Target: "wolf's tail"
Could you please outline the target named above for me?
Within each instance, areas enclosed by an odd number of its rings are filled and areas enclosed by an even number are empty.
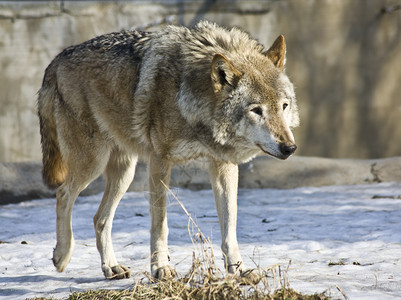
[[[55,188],[64,182],[67,172],[67,167],[63,161],[60,149],[57,132],[55,116],[55,102],[59,95],[57,87],[57,82],[56,73],[52,64],[46,69],[41,89],[38,91],[38,112],[40,124],[40,129],[43,160],[43,167],[42,174],[44,183],[51,188]]]

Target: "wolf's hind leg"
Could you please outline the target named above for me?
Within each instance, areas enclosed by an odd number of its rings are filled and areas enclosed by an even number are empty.
[[[59,272],[63,272],[70,260],[73,252],[74,244],[74,239],[72,229],[72,212],[75,201],[81,191],[86,188],[88,184],[98,177],[102,173],[107,162],[108,152],[105,148],[102,155],[99,154],[98,157],[87,155],[86,157],[78,155],[67,161],[68,169],[68,173],[64,183],[58,188],[56,196],[57,198],[57,245],[53,252],[53,263]],[[85,158],[78,159],[78,158],[83,157]]]
[[[56,247],[53,252],[53,263],[59,272],[63,272],[69,262],[71,258],[74,246],[74,239],[73,237],[71,220],[73,207],[75,201],[79,193],[79,189],[74,187],[74,184],[66,181],[58,188],[56,196],[57,200],[57,243]]]
[[[114,216],[117,206],[133,179],[135,172],[135,168],[137,160],[137,156],[128,156],[115,149],[112,153],[106,168],[106,189],[101,203],[97,212],[94,217],[94,224],[96,235],[97,247],[101,257],[101,267],[104,274],[107,279],[121,279],[130,277],[130,272],[128,268],[118,264],[117,260],[114,253],[111,236],[112,224]]]
[[[59,272],[63,272],[70,260],[73,252],[75,242],[74,241],[72,226],[72,212],[75,201],[79,194],[92,180],[89,180],[83,184],[79,184],[73,180],[69,180],[70,177],[67,177],[66,181],[58,188],[56,196],[57,200],[57,244],[53,252],[53,263]]]

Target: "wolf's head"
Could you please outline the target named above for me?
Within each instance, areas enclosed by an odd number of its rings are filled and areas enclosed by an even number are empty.
[[[247,55],[240,55],[240,50],[235,53],[216,54],[213,59],[211,67],[212,84],[217,100],[214,112],[214,119],[213,134],[216,142],[233,146],[238,145],[239,142],[251,150],[259,149],[265,153],[281,159],[285,159],[295,152],[297,147],[291,129],[299,125],[298,112],[293,85],[284,73],[286,50],[284,36],[279,36],[269,50],[263,51],[248,52]]]

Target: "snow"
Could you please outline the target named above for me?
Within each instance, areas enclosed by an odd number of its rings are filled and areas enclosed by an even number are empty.
[[[249,267],[255,267],[255,263],[264,268],[280,264],[284,270],[289,264],[288,279],[291,287],[306,294],[328,290],[334,298],[343,298],[337,286],[351,299],[401,299],[401,199],[396,199],[401,193],[401,183],[378,183],[380,184],[318,187],[307,187],[288,190],[264,189],[238,190],[238,239],[245,264]],[[55,199],[44,199],[0,206],[0,299],[24,299],[28,297],[66,297],[72,292],[90,289],[107,288],[113,289],[132,288],[135,281],[145,277],[144,272],[149,270],[149,218],[147,193],[129,193],[125,195],[117,210],[113,225],[113,239],[115,251],[120,263],[129,267],[134,275],[129,279],[107,281],[100,270],[100,258],[97,252],[92,218],[100,201],[101,195],[78,197],[74,208],[73,223],[76,245],[72,259],[65,272],[59,274],[53,266],[51,260],[55,239]],[[168,203],[169,233],[169,245],[172,264],[181,275],[189,270],[194,248],[188,233],[188,218],[174,197],[169,196]],[[219,228],[212,190],[195,191],[172,189],[198,223],[204,235],[211,237],[216,257],[221,258]],[[223,269],[223,261],[218,259],[219,268]]]

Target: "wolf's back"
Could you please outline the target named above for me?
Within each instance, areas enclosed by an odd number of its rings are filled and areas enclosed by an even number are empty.
[[[54,61],[46,70],[42,86],[38,93],[38,112],[40,124],[40,128],[42,151],[43,168],[42,173],[43,179],[46,185],[51,188],[55,188],[62,184],[65,179],[67,172],[67,168],[63,161],[58,140],[55,116],[55,107],[54,107],[56,99],[59,95],[57,88],[57,82]]]

